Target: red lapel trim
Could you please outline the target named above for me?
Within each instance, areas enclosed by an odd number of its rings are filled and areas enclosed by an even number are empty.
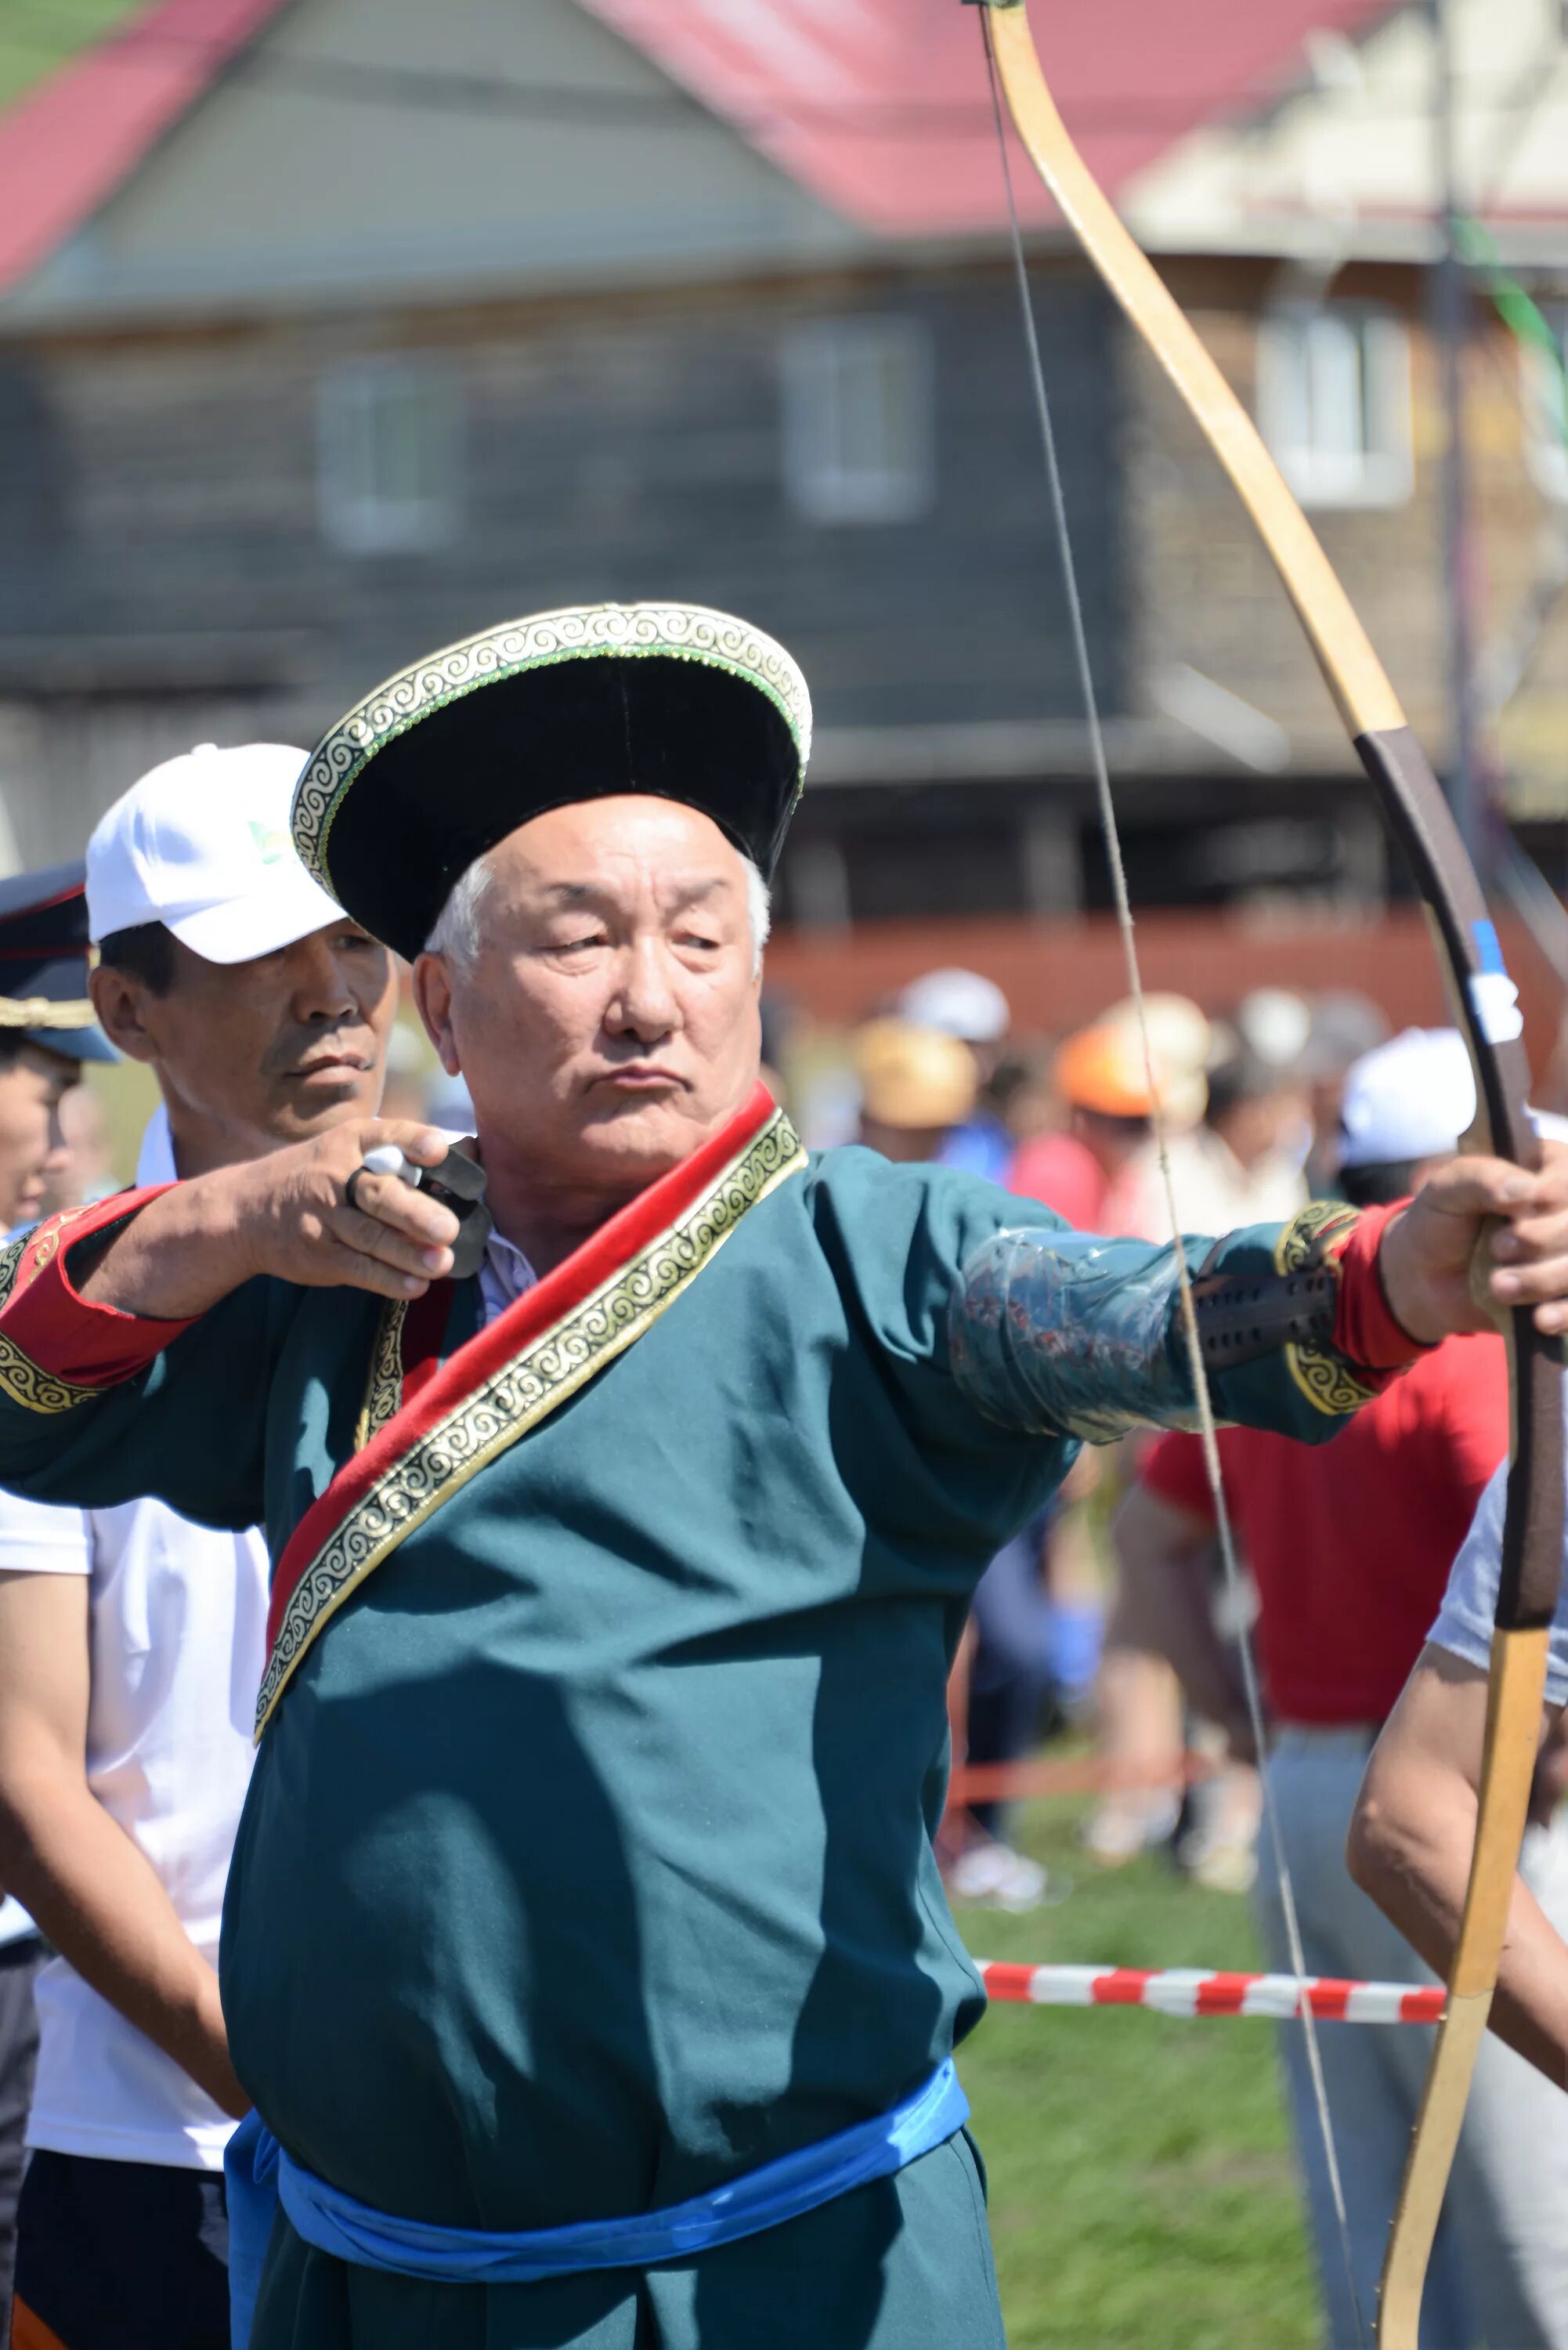
[[[449,1279],[435,1284],[412,1304],[404,1323],[401,1348],[403,1368],[400,1408],[415,1403],[441,1368],[441,1347],[454,1305],[454,1285]]]
[[[491,1324],[458,1348],[433,1374],[404,1384],[404,1399],[398,1412],[339,1471],[296,1526],[278,1561],[273,1582],[267,1637],[273,1648],[298,1583],[333,1534],[419,1440],[559,1321],[575,1311],[704,1196],[723,1170],[775,1115],[775,1103],[760,1082],[743,1109],[706,1144],[638,1196]]]
[[[81,1298],[67,1272],[67,1257],[78,1243],[127,1220],[171,1186],[155,1185],[124,1191],[89,1206],[67,1210],[49,1218],[8,1247],[0,1260],[0,1383],[15,1399],[37,1410],[57,1410],[138,1374],[192,1324],[190,1320],[154,1320]]]

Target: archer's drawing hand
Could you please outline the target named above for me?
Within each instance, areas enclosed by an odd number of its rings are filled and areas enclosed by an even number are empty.
[[[304,1144],[233,1171],[250,1180],[239,1185],[239,1204],[254,1270],[305,1286],[349,1285],[393,1298],[417,1296],[451,1270],[459,1222],[452,1211],[384,1167],[398,1154],[420,1169],[437,1167],[447,1155],[447,1138],[438,1130],[406,1121],[372,1119],[335,1128]],[[365,1171],[369,1155],[379,1154],[382,1164]]]
[[[441,1131],[407,1121],[358,1120],[262,1159],[182,1182],[148,1203],[110,1241],[79,1281],[86,1299],[141,1316],[172,1320],[196,1317],[250,1278],[263,1274],[305,1286],[351,1286],[395,1299],[415,1297],[451,1270],[459,1222],[452,1211],[393,1173],[360,1172],[368,1152],[391,1145],[416,1167],[434,1168],[446,1157],[447,1139]]]
[[[1568,1149],[1549,1143],[1539,1172],[1528,1174],[1505,1161],[1478,1157],[1459,1158],[1438,1170],[1384,1233],[1377,1260],[1390,1309],[1412,1337],[1428,1344],[1451,1334],[1488,1330],[1511,1307],[1533,1306],[1536,1327],[1549,1336],[1568,1332]]]

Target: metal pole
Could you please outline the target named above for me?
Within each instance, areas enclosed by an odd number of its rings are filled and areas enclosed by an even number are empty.
[[[1477,552],[1470,520],[1465,423],[1465,366],[1469,332],[1469,285],[1459,238],[1461,207],[1457,146],[1457,66],[1453,33],[1454,0],[1428,0],[1433,36],[1434,102],[1432,129],[1441,248],[1432,275],[1431,316],[1439,359],[1446,438],[1442,484],[1442,534],[1449,711],[1447,790],[1465,846],[1485,885],[1492,881],[1493,849],[1481,759],[1479,697],[1476,672],[1474,606],[1477,584]]]

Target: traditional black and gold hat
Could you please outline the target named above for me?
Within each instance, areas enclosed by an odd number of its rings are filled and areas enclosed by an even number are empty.
[[[294,840],[306,868],[367,930],[410,959],[421,951],[454,883],[477,857],[535,816],[568,803],[613,795],[645,794],[680,801],[708,813],[771,879],[809,758],[811,714],[805,679],[789,654],[763,632],[732,616],[683,603],[579,607],[513,620],[432,655],[381,685],[336,725],[313,753],[295,793]]]
[[[84,864],[79,861],[16,877],[0,883],[0,1038],[18,1037],[72,1060],[113,1062],[117,1056],[99,1028],[87,990],[89,953]]]

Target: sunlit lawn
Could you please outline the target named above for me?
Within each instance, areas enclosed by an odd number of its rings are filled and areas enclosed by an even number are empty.
[[[992,2221],[1011,2350],[1315,2350],[1317,2334],[1269,2024],[1244,2020],[1179,2022],[1140,2012],[995,2007],[961,2054],[961,2067],[989,2169]],[[1154,1856],[1103,1876],[1075,1849],[1071,1828],[1079,1806],[1033,1804],[1023,1815],[1020,1841],[1052,1869],[1072,1876],[1075,1888],[1064,1904],[1020,1918],[961,1908],[960,1927],[976,1956],[1026,1960],[1247,1968],[1259,1963],[1246,1901],[1193,1888]]]

